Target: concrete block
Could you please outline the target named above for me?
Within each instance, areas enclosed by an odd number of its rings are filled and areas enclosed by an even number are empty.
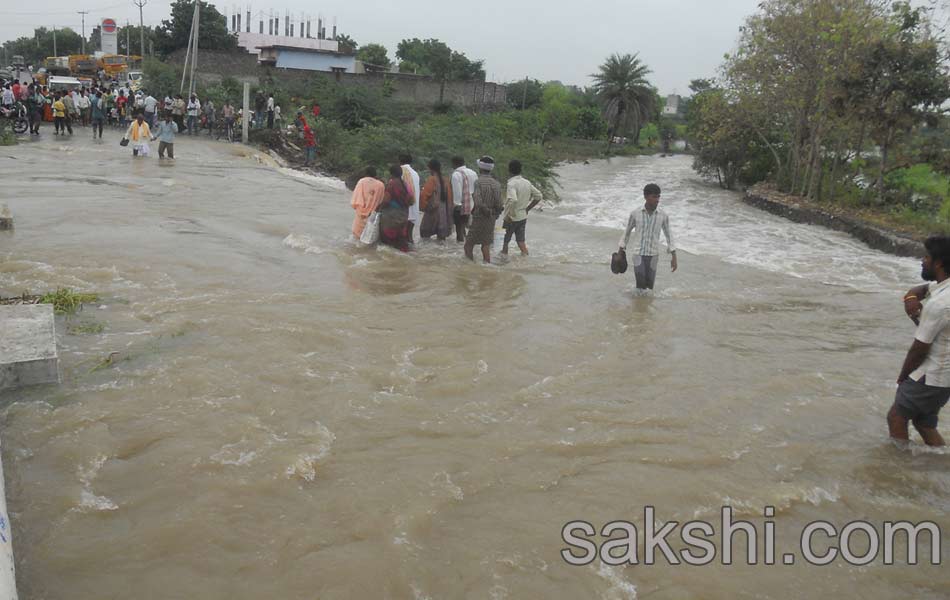
[[[39,384],[59,383],[60,379],[57,348],[56,343],[54,314],[52,304],[33,305],[0,306],[0,390]]]

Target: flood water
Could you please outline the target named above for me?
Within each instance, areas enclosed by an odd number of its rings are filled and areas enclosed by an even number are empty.
[[[279,170],[237,147],[179,138],[174,165],[132,158],[113,140],[57,140],[44,128],[43,140],[0,150],[0,179],[17,231],[0,235],[0,296],[70,287],[102,296],[76,316],[56,322],[64,384],[0,394],[2,448],[21,599],[500,598],[701,599],[863,597],[947,598],[950,574],[939,566],[867,565],[722,566],[568,566],[561,558],[561,527],[574,519],[601,525],[622,518],[643,527],[643,506],[655,506],[658,521],[719,520],[719,507],[731,504],[738,517],[761,522],[764,506],[773,506],[778,553],[797,551],[798,533],[809,521],[932,521],[950,532],[950,456],[947,452],[897,448],[887,441],[884,416],[914,327],[903,315],[899,294],[919,281],[919,261],[883,255],[838,233],[788,222],[743,205],[737,195],[706,185],[691,172],[689,157],[623,159],[561,168],[562,204],[531,215],[527,240],[533,256],[487,267],[464,262],[459,245],[424,244],[412,255],[358,248],[347,240],[353,213],[341,183]],[[632,277],[611,275],[608,262],[628,213],[649,181],[658,183],[681,251],[675,275],[663,255],[654,297],[634,296]]]

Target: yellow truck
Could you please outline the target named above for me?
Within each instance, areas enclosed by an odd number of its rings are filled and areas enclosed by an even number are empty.
[[[94,77],[97,73],[99,66],[95,57],[88,55],[69,55],[68,60],[70,74],[75,77],[81,75]]]

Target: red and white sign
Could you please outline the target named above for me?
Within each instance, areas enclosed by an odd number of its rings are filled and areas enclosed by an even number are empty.
[[[100,26],[101,51],[107,54],[118,54],[117,25],[115,20],[111,18],[102,18]]]

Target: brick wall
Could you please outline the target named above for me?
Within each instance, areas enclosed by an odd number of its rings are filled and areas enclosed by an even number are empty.
[[[218,82],[226,75],[256,85],[269,74],[282,78],[308,78],[314,75],[312,71],[258,67],[256,56],[242,52],[227,52],[200,50],[198,57],[197,75],[200,80],[207,83]],[[382,89],[386,80],[390,81],[394,100],[429,105],[439,102],[440,84],[431,78],[404,74],[380,74],[376,73],[358,74],[343,73],[338,76],[327,73],[320,73],[346,87]],[[506,86],[489,82],[458,82],[446,83],[444,98],[446,102],[467,107],[484,106],[488,107],[505,105],[507,95]],[[180,67],[184,62],[185,50],[179,50],[169,56],[167,62]]]

